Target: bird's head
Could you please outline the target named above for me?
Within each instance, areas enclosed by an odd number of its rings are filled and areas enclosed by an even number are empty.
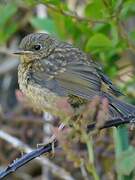
[[[20,50],[13,53],[22,56],[21,60],[28,62],[35,60],[37,60],[48,57],[53,51],[58,44],[58,41],[54,38],[50,37],[48,34],[44,33],[32,33],[34,34],[30,34],[23,38],[20,44]]]

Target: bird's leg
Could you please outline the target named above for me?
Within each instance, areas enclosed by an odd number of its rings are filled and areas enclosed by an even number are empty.
[[[42,146],[46,146],[48,144],[52,144],[52,149],[53,155],[55,153],[54,146],[55,141],[56,139],[56,135],[54,134],[46,141],[48,142],[37,144],[37,147]],[[58,131],[60,131],[65,127],[64,123],[61,123],[59,127],[58,126]]]

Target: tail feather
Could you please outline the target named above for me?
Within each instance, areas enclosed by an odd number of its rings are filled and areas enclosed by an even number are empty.
[[[133,105],[131,105],[122,101],[111,95],[106,93],[103,93],[103,97],[106,97],[109,101],[109,119],[110,117],[112,121],[112,119],[120,118],[122,120],[130,119],[131,121],[135,119],[135,106]]]

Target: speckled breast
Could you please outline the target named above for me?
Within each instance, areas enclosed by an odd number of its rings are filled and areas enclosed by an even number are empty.
[[[45,111],[45,110],[50,112],[54,111],[58,111],[56,109],[56,101],[58,101],[60,97],[58,96],[54,93],[48,89],[46,88],[41,87],[39,84],[35,83],[33,79],[31,78],[29,74],[30,68],[30,64],[26,66],[27,65],[21,64],[20,64],[18,68],[18,78],[19,86],[21,90],[32,103],[34,106],[43,111]]]

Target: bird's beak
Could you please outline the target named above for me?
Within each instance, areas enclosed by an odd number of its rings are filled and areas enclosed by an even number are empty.
[[[18,55],[22,55],[33,54],[33,52],[31,51],[27,51],[21,50],[19,51],[13,52],[13,54]]]

